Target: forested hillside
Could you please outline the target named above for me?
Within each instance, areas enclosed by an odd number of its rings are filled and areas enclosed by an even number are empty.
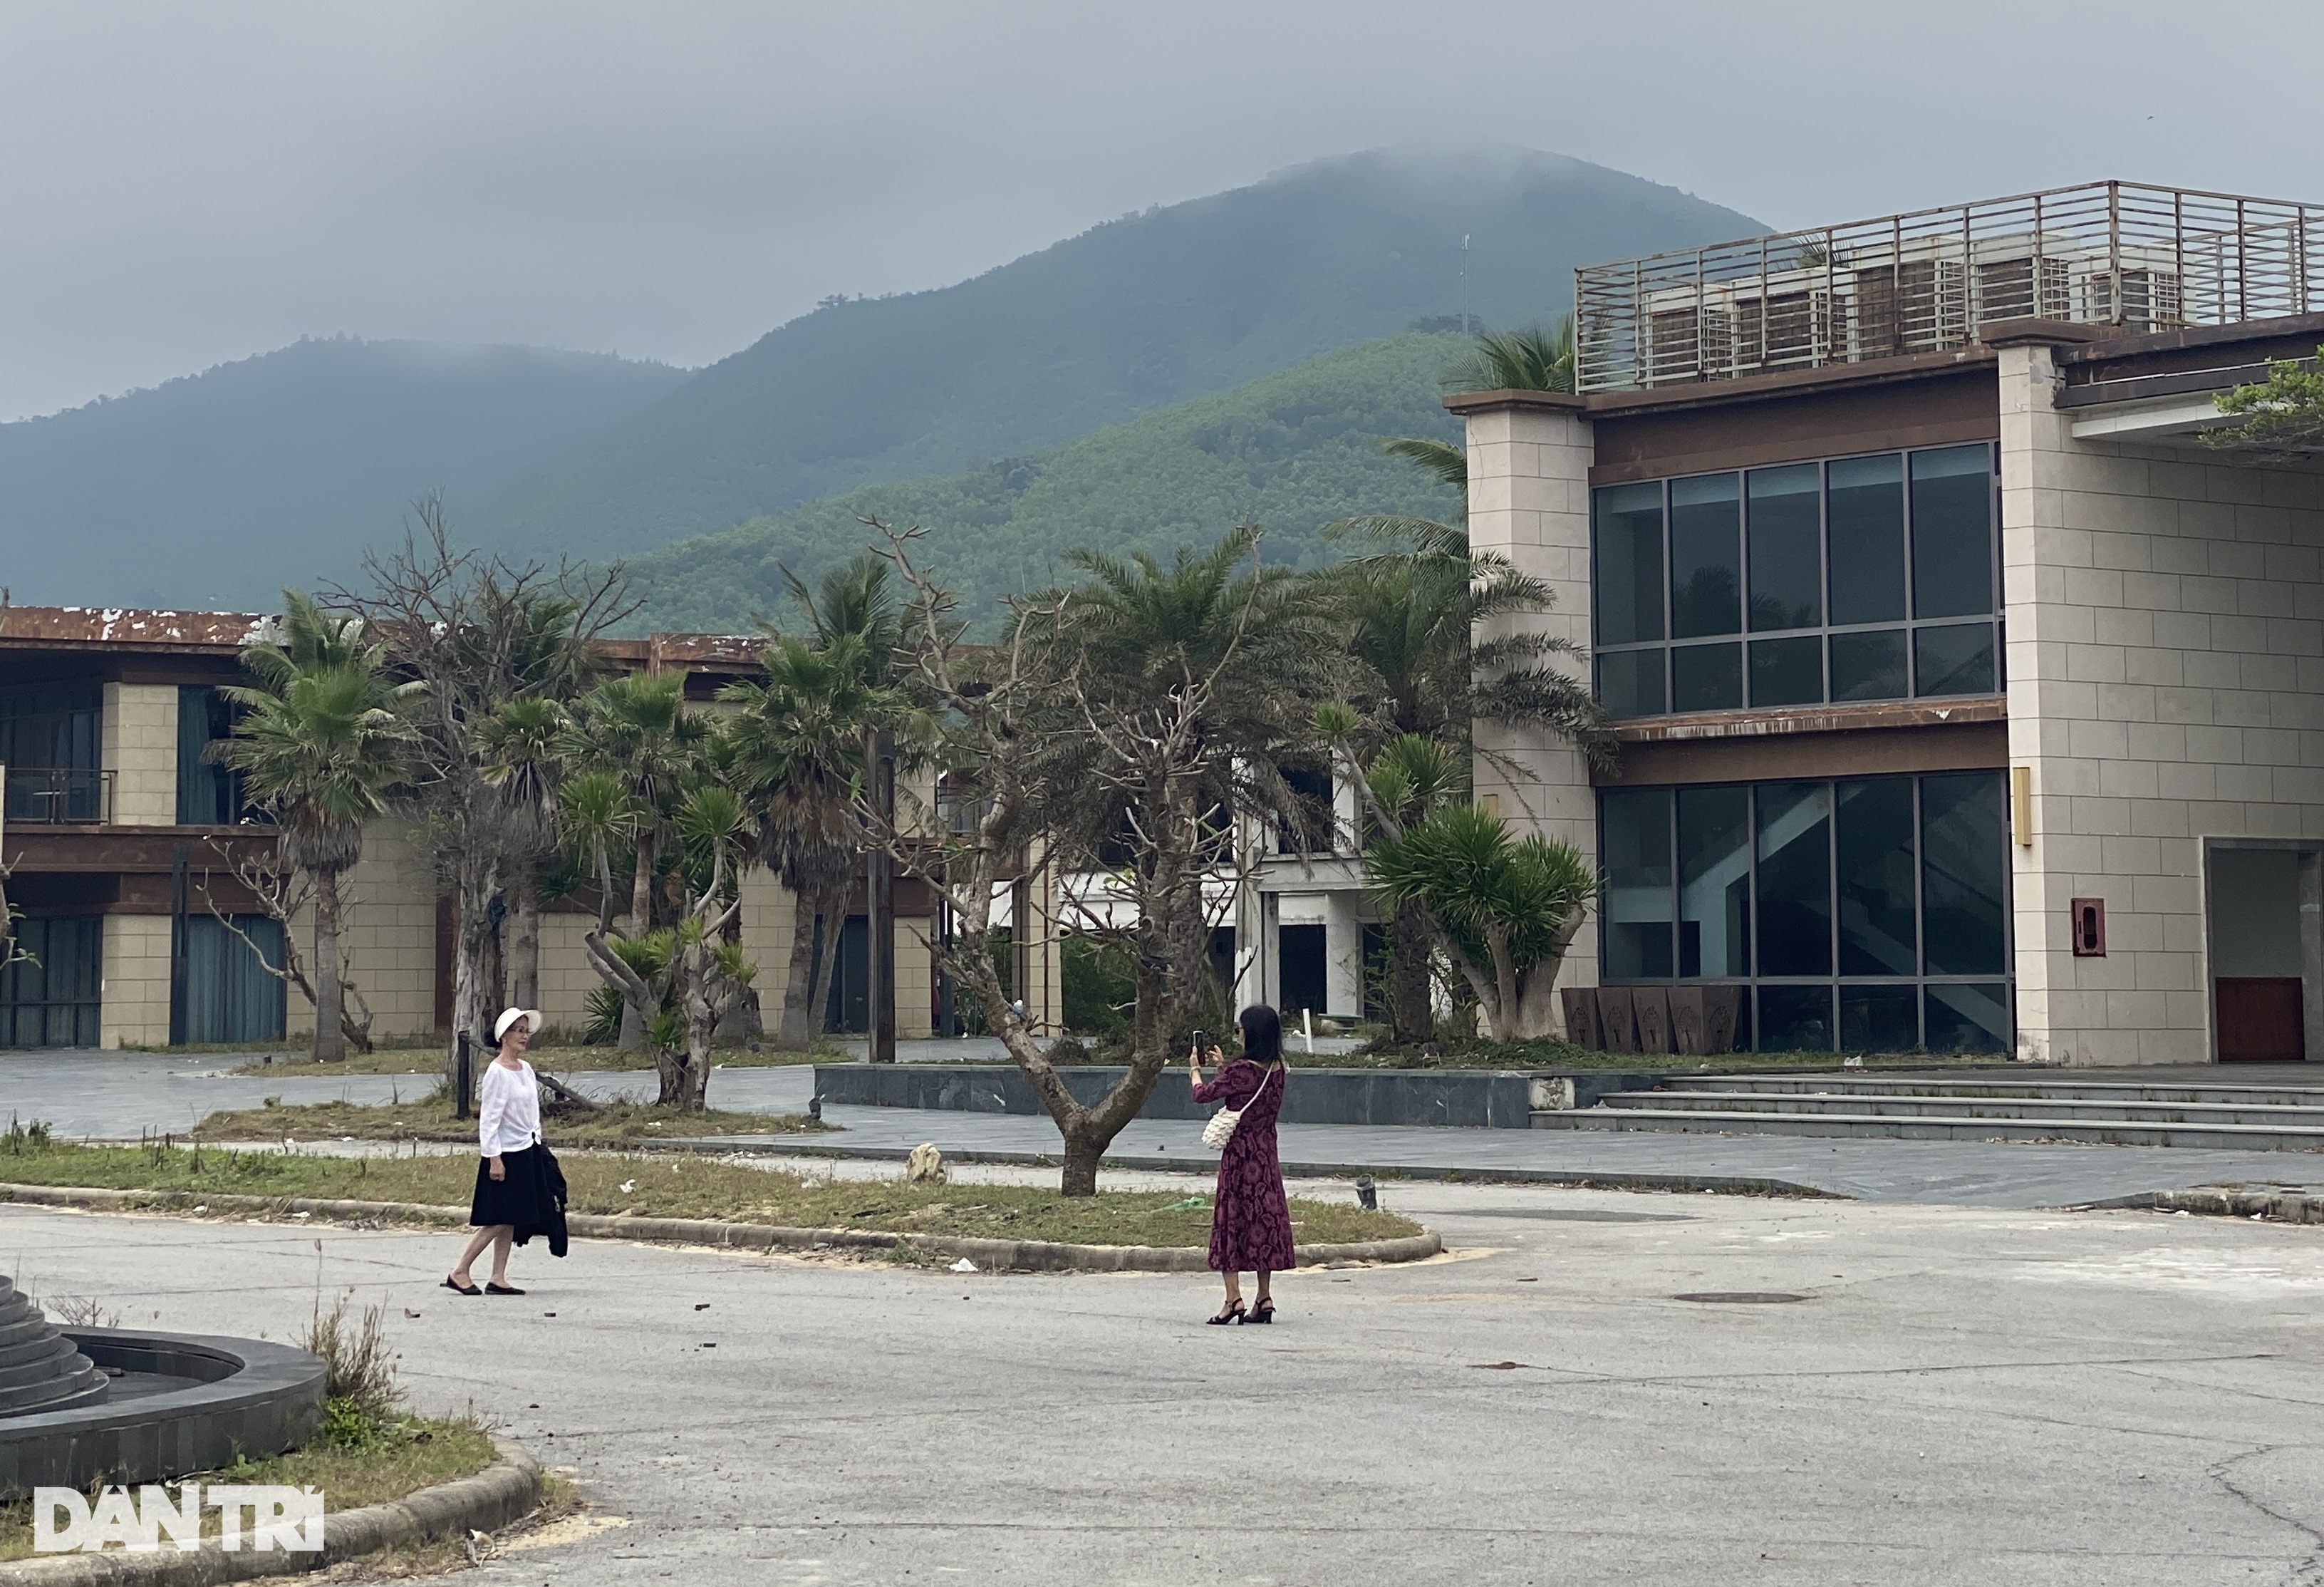
[[[1342,554],[1319,532],[1333,521],[1370,512],[1441,515],[1457,510],[1452,494],[1373,445],[1381,435],[1458,435],[1440,404],[1439,376],[1468,345],[1456,334],[1408,332],[1328,354],[1230,392],[1198,398],[1044,452],[1028,453],[952,475],[862,489],[631,559],[634,592],[647,601],[633,628],[748,632],[755,613],[789,620],[779,563],[807,577],[876,540],[859,520],[867,515],[927,530],[923,552],[976,621],[988,621],[1002,599],[1061,576],[1066,550],[1088,545],[1116,552],[1206,544],[1246,519],[1263,525],[1266,560],[1310,567]]]
[[[1432,154],[1375,152],[1310,164],[1244,189],[1124,217],[950,288],[890,299],[836,302],[784,326],[517,488],[461,513],[470,531],[495,547],[621,557],[874,483],[951,474],[1073,438],[1202,393],[1224,391],[1321,353],[1391,333],[1419,318],[1458,314],[1465,305],[1492,325],[1554,318],[1566,308],[1574,264],[1759,231],[1749,217],[1619,172],[1550,154],[1506,150]]]
[[[0,579],[18,603],[272,609],[282,587],[353,573],[364,545],[394,537],[417,495],[440,488],[457,509],[511,475],[632,414],[684,381],[685,372],[664,365],[540,348],[318,339],[50,417],[0,425]]]

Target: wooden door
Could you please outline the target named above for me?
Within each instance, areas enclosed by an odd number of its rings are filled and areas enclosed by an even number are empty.
[[[2215,981],[2219,1061],[2285,1063],[2305,1061],[2301,980],[2297,977],[2219,977]]]

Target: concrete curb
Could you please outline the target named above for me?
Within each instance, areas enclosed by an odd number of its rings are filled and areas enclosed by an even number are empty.
[[[965,1257],[982,1268],[1037,1271],[1206,1271],[1208,1253],[1203,1249],[1106,1246],[839,1229],[814,1229],[715,1221],[576,1213],[567,1219],[572,1236],[755,1250],[836,1249],[887,1250],[905,1245],[934,1256]],[[0,1201],[109,1211],[184,1211],[198,1204],[217,1210],[385,1219],[466,1227],[463,1209],[423,1204],[216,1195],[198,1198],[194,1193],[0,1185]],[[1433,1230],[1424,1230],[1419,1235],[1380,1241],[1306,1246],[1296,1250],[1299,1266],[1354,1261],[1400,1262],[1422,1259],[1443,1251],[1442,1238]]]
[[[1286,1178],[1346,1178],[1362,1175],[1386,1181],[1537,1185],[1547,1187],[1656,1192],[1729,1194],[1783,1198],[1855,1199],[1841,1193],[1771,1177],[1580,1170],[1502,1168],[1286,1160],[1278,1166]],[[724,1155],[772,1156],[899,1161],[908,1159],[908,1149],[790,1144],[771,1137],[678,1138],[650,1143],[649,1149]],[[1104,1157],[1100,1167],[1115,1170],[1214,1175],[1217,1160],[1158,1156],[1155,1158]],[[1058,1159],[1051,1154],[945,1149],[947,1162],[1055,1167]]]
[[[2257,1189],[2232,1186],[2200,1186],[2143,1193],[2129,1196],[2079,1204],[2067,1210],[2149,1210],[2310,1224],[2324,1223],[2324,1196],[2297,1190]]]
[[[329,1515],[325,1524],[325,1548],[316,1555],[245,1550],[227,1554],[211,1541],[197,1551],[59,1555],[0,1564],[0,1583],[43,1587],[205,1587],[211,1583],[310,1572],[398,1545],[499,1529],[531,1513],[540,1504],[541,1466],[513,1441],[495,1437],[499,1460],[476,1474],[418,1490],[401,1499]]]

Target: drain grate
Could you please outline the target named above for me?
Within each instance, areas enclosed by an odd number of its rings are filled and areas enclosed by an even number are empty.
[[[1696,1292],[1675,1295],[1673,1298],[1683,1302],[1738,1305],[1772,1305],[1806,1302],[1813,1297],[1805,1295],[1774,1292]]]

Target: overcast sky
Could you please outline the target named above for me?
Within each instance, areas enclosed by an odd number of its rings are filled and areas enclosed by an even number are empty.
[[[2313,0],[2248,0],[2215,14],[2178,3],[1950,0],[1950,4],[1515,3],[991,0],[945,5],[423,0],[209,4],[0,1],[0,419],[52,411],[318,334],[542,343],[700,364],[734,350],[827,294],[902,291],[951,282],[1126,211],[1246,183],[1290,163],[1373,146],[1513,142],[1618,167],[1787,226],[2115,176],[2324,201],[2315,125],[2324,9]]]

